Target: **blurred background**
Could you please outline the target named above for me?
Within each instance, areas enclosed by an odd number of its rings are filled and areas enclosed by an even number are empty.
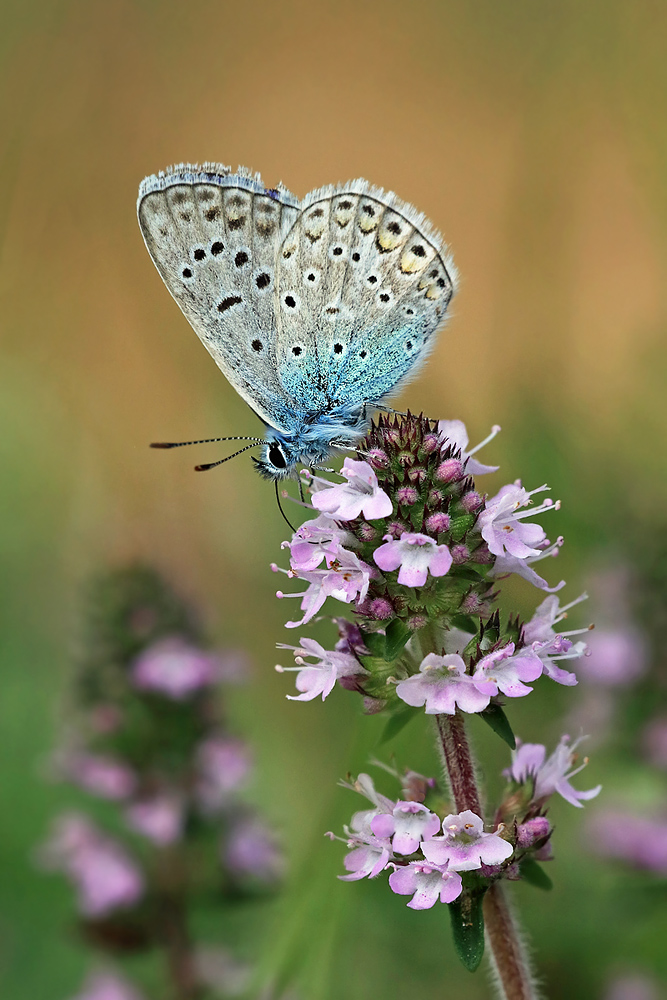
[[[34,853],[54,814],[72,799],[68,788],[45,780],[45,762],[67,720],[62,706],[71,681],[82,587],[90,574],[137,559],[157,568],[201,613],[214,643],[247,649],[254,665],[251,682],[231,693],[233,724],[255,748],[256,774],[250,795],[281,833],[291,871],[285,893],[249,919],[255,953],[291,981],[300,1000],[410,994],[488,996],[485,974],[471,976],[456,962],[443,909],[414,914],[382,884],[336,882],[343,846],[322,843],[324,830],[338,830],[362,801],[335,785],[346,773],[366,769],[383,724],[362,718],[358,698],[339,690],[323,705],[286,702],[290,681],[273,673],[277,641],[294,641],[282,626],[294,609],[275,600],[276,578],[268,570],[286,533],[269,486],[256,478],[247,455],[202,477],[191,466],[221,457],[217,445],[173,453],[148,451],[148,441],[257,433],[260,425],[219,373],[167,292],[143,247],[134,203],[140,179],[174,162],[211,160],[258,169],[269,187],[281,180],[300,197],[316,186],[363,176],[418,206],[448,238],[463,280],[447,331],[420,377],[400,396],[400,405],[432,416],[464,419],[474,444],[497,422],[504,431],[481,457],[502,466],[483,486],[491,492],[520,476],[529,489],[548,481],[564,506],[545,527],[567,541],[549,580],[568,579],[562,601],[592,592],[571,625],[625,621],[644,636],[646,659],[633,684],[594,681],[558,691],[546,680],[511,716],[520,737],[555,743],[564,729],[591,731],[591,762],[578,787],[604,783],[603,795],[580,812],[559,800],[550,813],[557,827],[550,896],[522,883],[513,891],[549,997],[604,997],[624,983],[658,991],[667,978],[664,867],[602,857],[588,820],[605,807],[665,817],[665,759],[646,753],[645,726],[665,714],[665,662],[657,637],[667,598],[665,427],[667,160],[667,10],[653,2],[399,2],[273,3],[35,0],[3,5],[0,35],[2,180],[0,194],[2,559],[0,728],[1,766],[0,983],[9,1000],[63,1000],[76,993],[88,962],[87,950],[68,929],[73,904],[67,885],[34,869]],[[431,774],[437,765],[428,727],[413,726],[396,743],[399,761]],[[493,772],[507,766],[509,754],[497,738],[478,732],[479,753]],[[529,616],[541,595],[519,579],[506,588],[513,607]]]

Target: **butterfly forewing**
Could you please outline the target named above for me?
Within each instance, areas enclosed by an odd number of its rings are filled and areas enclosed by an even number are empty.
[[[308,194],[278,256],[276,356],[280,378],[288,393],[316,412],[381,400],[415,369],[428,353],[430,339],[442,321],[453,291],[454,267],[441,239],[419,213],[390,194],[370,188],[364,181],[355,181],[339,189],[325,188]]]
[[[141,185],[138,203],[139,223],[150,255],[168,288],[196,332],[229,381],[265,422],[279,429],[288,431],[293,405],[279,380],[276,351],[276,258],[283,236],[298,215],[297,199],[284,188],[267,191],[259,178],[243,172],[231,174],[228,168],[210,164],[201,168],[184,165],[146,179]]]

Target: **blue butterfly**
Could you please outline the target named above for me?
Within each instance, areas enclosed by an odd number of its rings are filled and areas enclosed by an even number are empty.
[[[311,191],[301,202],[283,186],[267,190],[259,176],[241,167],[235,174],[228,167],[207,162],[201,166],[183,164],[146,178],[140,186],[137,208],[140,227],[150,255],[172,296],[228,380],[266,425],[260,459],[254,460],[261,475],[276,482],[293,474],[298,464],[317,467],[334,449],[353,449],[367,431],[370,415],[426,359],[455,288],[456,272],[445,244],[423,215],[394,196],[359,180]]]

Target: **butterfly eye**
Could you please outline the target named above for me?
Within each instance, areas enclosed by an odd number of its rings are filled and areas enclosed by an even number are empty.
[[[283,452],[279,445],[275,444],[269,448],[268,456],[269,460],[276,468],[285,469],[287,465]]]

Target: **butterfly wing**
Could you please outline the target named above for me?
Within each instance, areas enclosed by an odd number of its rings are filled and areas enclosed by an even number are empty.
[[[184,164],[145,179],[140,186],[137,207],[139,222],[146,246],[165,284],[210,354],[233,386],[265,422],[281,431],[289,430],[294,403],[288,398],[277,373],[275,303],[276,259],[283,237],[298,216],[298,200],[284,187],[267,191],[259,177],[241,168],[235,174],[220,164],[205,164],[201,167]]]
[[[277,328],[276,356],[279,377],[287,393],[313,414],[380,401],[418,368],[428,354],[455,288],[456,272],[444,242],[420,213],[394,196],[359,180],[334,189],[330,187],[311,192],[300,205],[300,211],[284,238],[277,262],[276,298]]]

